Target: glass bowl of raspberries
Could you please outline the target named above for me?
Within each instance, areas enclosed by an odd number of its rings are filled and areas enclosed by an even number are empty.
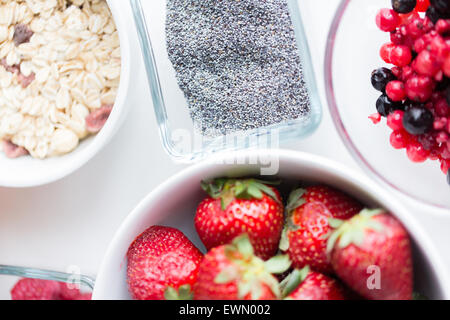
[[[450,16],[450,0],[370,0],[362,1],[342,0],[331,28],[327,47],[325,71],[327,96],[332,116],[339,132],[351,153],[367,172],[399,191],[420,202],[446,209],[450,208]]]

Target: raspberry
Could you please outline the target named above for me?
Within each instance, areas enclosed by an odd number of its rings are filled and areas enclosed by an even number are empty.
[[[379,11],[376,17],[376,23],[379,28],[383,31],[388,32],[394,31],[399,25],[401,21],[399,16],[398,13],[391,9],[384,8]]]
[[[412,55],[411,51],[409,47],[404,45],[395,45],[392,49],[390,53],[390,59],[391,63],[399,67],[403,67],[409,65],[412,59]]]
[[[386,89],[386,93],[389,98],[393,101],[397,102],[402,101],[406,98],[406,93],[404,84],[402,81],[394,80],[396,81],[391,81],[387,84]]]

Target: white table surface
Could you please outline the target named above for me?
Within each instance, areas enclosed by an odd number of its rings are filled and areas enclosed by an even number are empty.
[[[174,163],[163,150],[157,129],[149,92],[142,68],[133,77],[136,85],[130,93],[128,101],[131,111],[123,126],[111,143],[95,158],[82,169],[61,181],[42,187],[27,189],[12,189],[0,188],[0,264],[20,265],[65,271],[75,267],[85,274],[95,276],[109,242],[125,217],[144,196],[173,174],[183,169],[184,165]],[[309,139],[282,147],[300,150],[332,158],[360,170],[343,145],[332,123],[325,99],[323,73],[323,61],[328,30],[339,0],[299,0],[312,55],[324,111],[323,123]],[[431,236],[450,269],[450,253],[446,247],[450,237],[446,231],[447,219],[403,198],[405,203]],[[16,279],[3,276],[0,280],[0,299],[8,299],[10,289]],[[136,63],[143,63],[137,44],[134,50]],[[133,23],[130,15],[130,32],[134,32]],[[126,6],[129,1],[123,1]]]

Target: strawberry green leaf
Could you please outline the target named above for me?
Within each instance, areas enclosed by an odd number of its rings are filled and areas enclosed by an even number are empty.
[[[167,300],[193,300],[193,293],[192,293],[190,285],[186,284],[188,285],[184,285],[180,286],[178,290],[170,286],[166,288],[164,294],[164,298]]]
[[[240,299],[244,299],[251,291],[252,287],[250,283],[248,282],[239,282],[238,285],[238,298]]]
[[[429,298],[422,294],[417,292],[413,292],[412,299],[413,300],[429,300]]]
[[[328,239],[327,243],[327,247],[326,249],[328,256],[332,252],[335,246],[335,245],[341,234],[340,235],[339,229],[332,233]]]
[[[280,285],[278,281],[273,275],[269,274],[265,274],[265,275],[261,277],[262,282],[268,286],[272,292],[277,298],[281,298],[281,292]]]
[[[268,260],[264,263],[266,271],[273,274],[281,274],[287,271],[290,267],[292,263],[290,260],[288,255],[278,255]]]
[[[364,209],[359,213],[360,216],[368,218],[371,218],[375,216],[387,213],[386,210],[382,209],[366,209],[368,208]]]
[[[329,237],[327,245],[327,253],[330,253],[337,244],[340,249],[345,248],[352,244],[359,247],[363,244],[365,237],[365,233],[370,230],[379,233],[383,232],[384,228],[382,224],[372,218],[376,216],[385,213],[385,211],[380,209],[370,210],[372,209],[365,209],[347,221],[341,222],[335,219],[329,219],[330,226],[337,228]]]
[[[243,257],[247,257],[246,258],[250,257],[254,255],[254,252],[253,247],[250,241],[248,234],[244,234],[234,239],[232,243],[237,249],[237,251],[241,253]]]
[[[252,198],[258,199],[262,199],[264,195],[263,194],[263,193],[256,185],[252,184],[250,184],[247,191],[248,195]]]
[[[310,272],[310,268],[307,266],[300,270],[296,269],[281,282],[282,297],[286,297],[292,293],[306,278]]]
[[[335,229],[339,228],[344,222],[343,220],[333,218],[329,218],[328,220],[329,226]]]
[[[290,245],[289,243],[288,230],[287,226],[286,225],[283,229],[279,245],[279,249],[284,252],[288,250]]]
[[[259,282],[257,280],[251,288],[251,296],[252,300],[259,300],[262,294],[262,284]]]
[[[226,284],[231,282],[239,278],[238,271],[233,267],[228,267],[218,274],[214,280],[215,283],[218,284]]]
[[[274,200],[278,202],[280,202],[280,201],[277,195],[272,188],[267,185],[268,183],[262,182],[264,181],[254,180],[253,183],[258,189],[264,193],[269,196]]]
[[[287,212],[290,213],[294,210],[298,208],[306,202],[303,198],[303,196],[306,192],[306,190],[301,188],[300,188],[291,192],[289,196],[286,208]]]
[[[202,181],[201,184],[202,189],[206,192],[213,198],[218,198],[224,187],[226,182],[227,182],[227,179],[221,178],[217,179],[215,179],[207,181]]]

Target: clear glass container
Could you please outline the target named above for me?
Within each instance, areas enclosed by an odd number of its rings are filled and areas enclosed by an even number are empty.
[[[325,76],[327,96],[331,114],[341,137],[352,155],[366,171],[379,181],[421,203],[448,211],[450,207],[450,187],[445,176],[440,169],[439,162],[429,160],[424,163],[414,163],[409,160],[404,149],[396,150],[390,145],[389,138],[391,131],[386,124],[386,119],[375,126],[367,117],[376,112],[376,102],[380,94],[372,87],[370,79],[372,71],[380,67],[389,67],[380,59],[379,52],[382,45],[389,41],[389,34],[383,32],[378,29],[375,22],[375,18],[379,9],[391,7],[391,0],[342,0],[331,27],[329,35],[325,61]]]
[[[284,122],[266,127],[235,133],[218,136],[212,138],[204,136],[194,128],[194,124],[189,112],[188,103],[178,85],[175,71],[170,61],[166,46],[166,34],[165,30],[166,16],[166,0],[154,0],[150,1],[130,0],[137,28],[155,112],[163,145],[169,155],[178,161],[189,162],[196,161],[216,152],[236,150],[257,147],[277,147],[288,140],[304,138],[313,132],[318,126],[321,120],[322,111],[306,36],[302,24],[299,8],[296,0],[288,0],[289,8],[296,35],[299,53],[302,63],[304,80],[309,94],[311,109],[308,117]]]

